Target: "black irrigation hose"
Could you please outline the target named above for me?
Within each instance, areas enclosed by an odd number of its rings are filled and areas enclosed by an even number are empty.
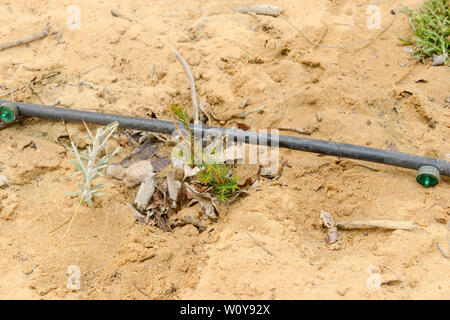
[[[450,162],[416,155],[393,151],[341,143],[320,140],[279,135],[262,135],[252,131],[206,126],[196,126],[192,125],[193,131],[215,129],[227,134],[231,138],[248,143],[257,144],[263,143],[270,145],[273,138],[278,137],[279,147],[303,151],[356,159],[407,168],[416,170],[424,166],[430,166],[438,169],[442,175],[450,176]],[[18,108],[20,115],[31,117],[35,117],[56,120],[62,120],[70,122],[83,122],[102,125],[106,125],[112,122],[117,121],[121,127],[125,128],[170,134],[176,129],[173,121],[142,118],[69,109],[63,108],[22,103],[14,103]],[[0,104],[7,102],[0,99]]]

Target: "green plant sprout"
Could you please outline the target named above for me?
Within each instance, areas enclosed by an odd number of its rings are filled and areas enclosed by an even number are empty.
[[[237,182],[238,177],[235,175],[233,175],[232,169],[224,164],[220,163],[208,164],[210,163],[203,163],[199,166],[202,170],[196,175],[200,183],[211,186],[214,194],[220,201],[224,201],[228,200],[233,193],[239,189]]]
[[[201,159],[200,163],[196,163],[194,156],[195,144],[194,134],[193,133],[189,126],[191,119],[185,110],[180,106],[172,105],[170,109],[175,118],[175,120],[183,124],[189,135],[190,141],[189,145],[190,147],[190,164],[196,166],[202,170],[196,175],[200,183],[206,185],[211,186],[213,194],[221,201],[226,201],[233,193],[239,189],[237,182],[237,176],[233,175],[232,168],[222,163],[213,163],[205,162],[204,157],[203,150],[201,150]],[[181,131],[177,124],[175,123],[176,128]]]
[[[183,107],[175,105],[170,106],[171,111],[174,116],[175,120],[181,122],[188,133],[190,138],[190,143],[189,141],[190,149],[190,161],[192,166],[195,162],[194,154],[195,154],[194,150],[195,146],[195,141],[193,132],[191,131],[189,123],[190,123],[191,119],[187,113],[183,108]],[[175,122],[176,129],[180,131],[180,135],[182,139],[183,137],[182,132]]]
[[[412,38],[412,40],[404,39],[398,39],[406,45],[415,45],[413,57],[419,59],[430,57],[434,55],[443,55],[445,58],[445,63],[447,63],[449,59],[448,55],[450,44],[450,5],[449,0],[428,0],[415,12],[405,7],[401,11],[407,14],[411,26],[415,34]]]

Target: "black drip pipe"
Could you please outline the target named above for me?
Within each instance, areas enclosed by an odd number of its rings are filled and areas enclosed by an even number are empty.
[[[264,135],[251,131],[207,126],[198,126],[192,125],[191,128],[196,132],[214,129],[228,135],[229,139],[236,139],[247,143],[258,144],[263,143],[269,146],[273,138],[278,138],[279,147],[315,153],[355,159],[412,169],[416,170],[423,166],[431,166],[437,168],[442,175],[450,176],[450,162],[416,155],[393,151],[341,143],[313,139],[279,135],[275,136],[270,134]],[[77,110],[15,102],[21,116],[34,117],[56,120],[63,120],[69,122],[83,122],[104,125],[117,121],[120,127],[139,130],[170,134],[176,129],[172,121],[142,118]],[[7,102],[0,99],[0,104]]]

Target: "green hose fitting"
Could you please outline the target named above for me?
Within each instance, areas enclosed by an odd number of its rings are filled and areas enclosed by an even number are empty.
[[[0,105],[0,120],[1,120],[5,123],[11,123],[15,121],[19,114],[19,110],[15,104],[8,102],[6,102]]]
[[[432,166],[424,165],[426,166],[421,166],[418,170],[418,172],[416,178],[419,183],[426,187],[430,187],[438,184],[439,180],[440,173],[438,169]]]

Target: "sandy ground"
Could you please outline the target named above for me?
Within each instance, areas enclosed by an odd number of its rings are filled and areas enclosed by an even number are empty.
[[[173,234],[136,223],[127,202],[131,202],[137,191],[116,180],[106,179],[106,193],[91,209],[83,206],[67,237],[63,237],[65,228],[48,233],[73,214],[77,201],[64,195],[76,188],[76,181],[70,180],[72,152],[65,146],[63,123],[29,119],[0,132],[0,174],[7,176],[10,187],[0,189],[0,298],[55,299],[298,299],[450,299],[450,263],[435,247],[438,240],[446,251],[446,227],[450,212],[449,179],[445,178],[434,188],[426,189],[415,182],[415,171],[373,164],[378,172],[345,159],[285,150],[281,150],[282,173],[278,180],[261,179],[261,190],[254,190],[225,209],[217,223],[207,221],[197,207],[184,209],[199,215],[208,230],[200,232],[192,225],[176,228]],[[35,77],[41,81],[32,87],[2,99],[60,105],[72,108],[148,117],[150,105],[158,118],[169,119],[168,105],[175,102],[191,108],[189,85],[185,73],[171,50],[175,45],[192,67],[200,101],[209,103],[219,120],[211,124],[230,126],[240,121],[253,129],[287,127],[307,128],[314,131],[310,137],[397,150],[450,160],[449,67],[427,67],[410,59],[396,39],[412,36],[406,16],[398,11],[403,4],[416,9],[420,1],[380,1],[381,29],[368,30],[366,1],[334,0],[308,1],[272,1],[285,9],[286,18],[313,40],[328,45],[350,45],[346,50],[313,46],[281,17],[252,16],[231,11],[234,7],[257,3],[253,1],[143,1],[1,0],[0,44],[38,31],[48,22],[51,34],[45,39],[0,52],[0,93],[26,84]],[[423,231],[341,231],[339,246],[328,246],[319,218],[321,209],[330,212],[337,221],[385,219],[413,221],[423,227]],[[81,290],[73,291],[66,288],[68,266],[80,266]],[[81,29],[69,30],[65,22],[74,11],[65,11],[71,4],[80,6]],[[367,285],[370,265],[380,266],[382,286],[376,290]],[[265,105],[264,111],[237,120],[243,99],[249,99],[244,112]],[[133,149],[118,135],[115,143],[126,147],[119,160]],[[71,134],[86,134],[81,125],[69,124]],[[55,86],[62,80],[88,70],[86,74],[69,80],[66,86]],[[112,17],[111,8],[120,11],[124,17]],[[80,80],[94,84],[78,88]]]

